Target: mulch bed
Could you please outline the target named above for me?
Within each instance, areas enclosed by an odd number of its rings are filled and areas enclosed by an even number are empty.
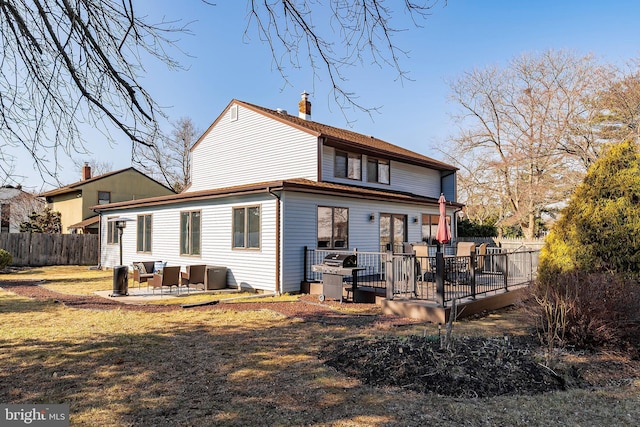
[[[442,346],[439,337],[388,337],[369,339],[358,339],[337,343],[333,348],[323,351],[319,356],[325,359],[325,363],[348,375],[375,386],[393,386],[424,393],[428,392],[459,398],[478,398],[505,395],[530,395],[588,385],[572,367],[562,372],[557,372],[543,365],[536,354],[539,345],[530,337],[493,338],[461,337],[451,341],[450,346]]]

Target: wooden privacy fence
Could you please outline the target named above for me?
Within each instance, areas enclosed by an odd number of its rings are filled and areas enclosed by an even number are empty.
[[[88,234],[57,234],[35,233],[0,233],[0,248],[4,249],[12,255],[13,261],[11,265],[18,266],[74,265],[97,265],[99,261],[99,236]]]

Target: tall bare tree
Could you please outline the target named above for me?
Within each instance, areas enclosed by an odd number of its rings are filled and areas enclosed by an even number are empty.
[[[504,68],[492,67],[468,72],[451,84],[452,98],[460,107],[460,113],[457,117],[460,128],[459,133],[453,138],[454,148],[449,154],[451,161],[467,167],[467,178],[476,186],[474,191],[491,193],[500,202],[497,208],[500,219],[498,226],[516,225],[521,227],[526,237],[533,237],[536,231],[536,220],[552,203],[563,201],[585,172],[585,165],[579,157],[567,155],[566,143],[569,137],[575,134],[575,125],[589,112],[586,103],[603,85],[602,76],[606,74],[591,56],[579,56],[565,51],[548,51],[538,55],[523,55],[514,59]],[[471,156],[477,160],[469,162]]]
[[[150,146],[139,146],[136,157],[136,161],[141,167],[143,171],[178,192],[183,190],[189,185],[191,176],[191,161],[190,150],[201,133],[194,124],[190,117],[182,117],[173,123],[173,128],[170,137],[163,137]]]
[[[142,78],[154,59],[172,68],[179,68],[179,63],[172,55],[176,33],[189,33],[188,27],[177,21],[149,22],[149,18],[139,15],[132,0],[0,0],[0,42],[3,46],[0,61],[0,138],[9,146],[29,152],[42,178],[52,177],[57,180],[57,160],[60,155],[88,154],[82,132],[82,123],[100,130],[111,140],[125,138],[135,145],[144,146],[158,140],[158,119],[163,117],[162,109],[141,83]],[[395,69],[401,79],[406,75],[400,60],[405,53],[395,42],[393,35],[404,28],[395,28],[391,22],[392,16],[407,11],[418,25],[418,19],[427,17],[439,0],[408,0],[402,3],[402,10],[392,10],[389,0],[368,0],[353,2],[338,0],[261,0],[247,0],[249,13],[245,37],[255,33],[271,50],[275,65],[286,81],[288,71],[309,63],[317,76],[325,77],[331,82],[336,101],[365,110],[369,108],[358,103],[343,74],[345,67],[375,64]],[[0,152],[0,175],[10,176],[14,170],[15,160],[7,149]],[[114,127],[120,132],[116,136],[109,133]]]

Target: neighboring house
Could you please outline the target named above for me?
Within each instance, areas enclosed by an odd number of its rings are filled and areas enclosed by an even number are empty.
[[[62,234],[74,233],[97,234],[99,229],[99,216],[91,207],[98,205],[175,194],[173,190],[150,178],[132,167],[92,177],[90,165],[85,164],[82,169],[82,180],[72,184],[42,193],[40,196],[45,197],[48,206],[53,210],[61,213]]]
[[[123,263],[130,265],[135,261],[161,260],[173,265],[209,264],[228,267],[228,285],[285,293],[299,291],[303,278],[304,248],[369,251],[402,250],[402,242],[430,241],[434,238],[438,220],[438,198],[442,192],[450,202],[446,214],[451,217],[463,206],[456,202],[456,167],[372,137],[310,121],[310,104],[304,92],[298,117],[234,99],[193,146],[191,187],[176,195],[95,206],[102,216],[101,263],[104,268],[119,264],[119,248],[117,234],[108,220],[119,217],[132,220],[124,230],[122,242]]]
[[[9,185],[0,187],[0,233],[16,233],[20,232],[20,224],[29,220],[28,216],[33,212],[40,212],[44,207],[45,203],[43,199],[22,190],[21,186],[14,187]]]

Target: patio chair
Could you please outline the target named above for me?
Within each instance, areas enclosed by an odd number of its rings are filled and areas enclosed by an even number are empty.
[[[451,281],[457,284],[464,284],[469,282],[471,270],[471,258],[472,254],[475,254],[476,249],[475,242],[458,242],[456,248],[456,254],[454,270],[451,276]]]
[[[416,257],[417,267],[419,273],[418,275],[418,279],[424,281],[431,282],[435,281],[435,275],[434,268],[429,257],[429,247],[426,245],[413,245],[413,251]]]
[[[181,285],[187,287],[187,290],[189,293],[191,288],[206,290],[205,282],[206,265],[188,265],[186,268],[186,272],[181,272]]]
[[[468,257],[470,256],[472,252],[475,252],[475,243],[473,242],[459,242],[457,243],[456,252],[456,256],[459,257],[463,256]]]
[[[153,277],[154,271],[154,267],[157,261],[145,261],[141,262],[133,262],[132,267],[133,265],[132,271],[133,283],[138,282],[138,289],[141,283],[145,283],[146,282]]]
[[[476,270],[479,272],[483,272],[485,269],[485,259],[487,252],[487,248],[488,244],[486,242],[481,244],[480,244],[477,250],[476,266],[477,266]]]
[[[406,254],[414,254],[413,244],[408,242],[403,242],[403,253]]]
[[[151,286],[153,288],[153,292],[155,295],[155,289],[160,287],[160,291],[162,295],[162,287],[169,287],[169,291],[171,292],[171,287],[175,286],[179,295],[180,279],[180,266],[165,266],[163,269],[162,274],[154,273],[153,277],[148,280],[148,286]]]

